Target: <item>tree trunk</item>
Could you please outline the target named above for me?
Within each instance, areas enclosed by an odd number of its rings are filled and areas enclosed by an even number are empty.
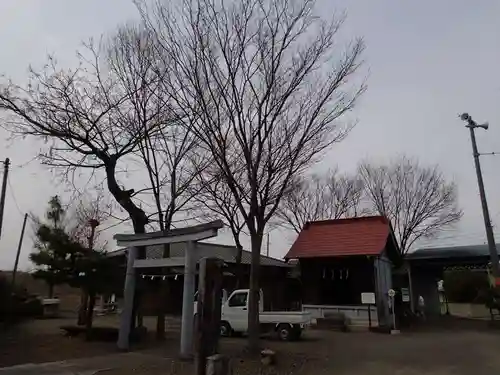
[[[251,264],[250,279],[249,298],[248,321],[248,348],[251,355],[258,355],[260,351],[259,342],[260,335],[259,322],[259,300],[260,292],[259,294],[260,261],[260,253],[262,242],[262,234],[252,234],[251,241]]]
[[[88,294],[86,290],[82,289],[81,292],[80,300],[80,304],[78,314],[78,318],[77,325],[82,326],[86,324],[86,320],[88,305]]]
[[[141,301],[138,302],[137,317],[137,327],[140,328],[144,327],[144,316],[142,308]]]
[[[168,280],[160,280],[159,297],[160,300],[157,313],[156,336],[156,340],[165,340],[165,313],[167,302],[169,298],[169,291]],[[163,258],[170,258],[170,244],[164,244],[163,253]],[[162,274],[166,274],[166,269],[162,267]]]
[[[165,327],[166,329],[165,323],[166,313],[165,315],[166,306],[169,300],[170,291],[169,286],[169,280],[162,280],[159,292],[160,298],[160,303],[158,307],[157,323],[156,328],[156,339],[161,340],[165,340]]]
[[[54,284],[50,283],[48,285],[48,298],[51,299],[53,298],[54,292]]]
[[[89,293],[89,302],[87,312],[86,323],[85,321],[86,329],[86,339],[88,340],[92,339],[91,338],[93,319],[93,314],[95,303],[96,297],[95,293],[91,292],[93,293]]]
[[[111,157],[106,157],[103,159],[105,166],[106,178],[108,189],[115,199],[128,214],[132,222],[135,235],[136,234],[141,234],[146,232],[145,227],[149,220],[144,211],[133,202],[132,198],[133,190],[123,190],[118,183],[116,176],[116,169],[117,159],[116,155]],[[141,277],[137,278],[135,294],[133,303],[134,307],[131,320],[131,332],[134,332],[136,318],[140,303],[141,295]],[[138,247],[137,259],[146,259],[146,246]]]
[[[238,241],[236,241],[237,253],[237,254],[235,258],[235,272],[236,282],[235,289],[239,289],[240,288],[241,280],[242,276],[243,278],[243,274],[241,266],[242,258],[242,253],[243,249],[238,239]]]
[[[146,286],[145,280],[141,277],[140,276],[137,280],[136,285],[136,291],[135,295],[134,302],[135,307],[133,311],[135,311],[134,319],[136,323],[137,328],[142,328],[143,326],[143,312],[142,307],[144,299],[145,286]]]

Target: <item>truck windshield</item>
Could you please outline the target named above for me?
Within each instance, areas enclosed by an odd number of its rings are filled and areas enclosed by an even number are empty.
[[[231,307],[245,307],[247,302],[247,293],[236,293],[238,294],[234,294],[229,301],[228,304]]]

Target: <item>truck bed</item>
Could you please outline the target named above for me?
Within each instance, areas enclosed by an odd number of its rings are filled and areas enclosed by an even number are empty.
[[[311,313],[304,311],[265,311],[259,313],[259,321],[264,324],[269,323],[278,323],[301,324],[309,324],[311,321]]]

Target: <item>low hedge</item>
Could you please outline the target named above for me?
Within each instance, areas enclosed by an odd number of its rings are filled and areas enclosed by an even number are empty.
[[[13,291],[9,281],[4,277],[0,276],[0,322],[17,322],[25,319],[38,317],[43,315],[43,307],[41,301],[35,297],[29,296],[25,291]]]

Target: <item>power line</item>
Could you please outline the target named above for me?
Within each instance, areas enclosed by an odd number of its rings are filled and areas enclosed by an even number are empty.
[[[20,209],[20,208],[16,198],[10,181],[10,177],[8,177],[7,180],[9,188],[9,191],[13,201],[19,213],[23,216],[26,214]]]

